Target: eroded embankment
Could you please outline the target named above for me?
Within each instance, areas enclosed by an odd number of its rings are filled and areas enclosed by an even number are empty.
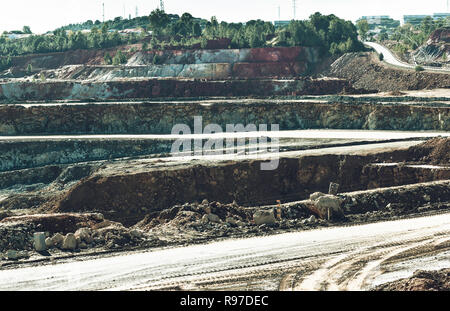
[[[166,139],[105,139],[70,139],[34,141],[0,141],[0,171],[18,170],[54,164],[67,164],[83,162],[150,155],[166,153],[170,153],[174,140]]]
[[[171,134],[175,124],[185,124],[194,130],[194,117],[201,116],[203,120],[203,125],[218,124],[225,130],[227,124],[256,124],[279,124],[280,130],[323,129],[323,128],[336,129],[399,130],[429,130],[446,131],[450,130],[450,108],[444,105],[402,104],[398,103],[382,104],[373,103],[319,102],[265,100],[226,100],[218,103],[211,101],[181,102],[159,102],[139,104],[105,104],[32,106],[26,107],[19,105],[0,106],[0,135],[92,134]]]
[[[80,79],[107,80],[119,78],[146,77],[181,77],[219,79],[236,78],[279,77],[294,77],[305,75],[314,70],[321,60],[317,49],[310,47],[287,47],[243,49],[181,50],[147,51],[131,52],[133,47],[121,47],[105,50],[87,50],[71,51],[60,53],[38,54],[12,58],[12,68],[8,72],[7,77],[21,77],[31,74],[27,71],[28,65],[31,65],[32,73],[36,79],[41,79],[41,74],[48,79]],[[125,66],[105,66],[103,58],[107,52],[113,57],[120,48],[130,58]]]
[[[338,94],[346,90],[353,90],[347,80],[337,79],[320,79],[298,78],[291,80],[253,79],[237,80],[211,81],[168,79],[125,80],[102,82],[75,82],[71,81],[49,82],[12,82],[0,84],[0,101],[22,101],[31,100],[35,101],[64,100],[108,100],[131,99],[166,98],[219,96],[223,97],[238,96],[264,96],[287,95],[315,95]]]
[[[151,168],[120,174],[120,166],[110,168],[106,171],[101,171],[82,181],[56,201],[50,204],[55,211],[68,212],[98,211],[104,213],[109,218],[130,225],[141,219],[148,213],[162,210],[174,205],[189,202],[200,202],[204,199],[226,203],[235,201],[239,204],[250,206],[272,204],[279,200],[286,202],[304,199],[314,192],[327,192],[331,181],[339,183],[343,192],[368,189],[380,185],[395,186],[450,178],[450,170],[435,169],[424,172],[419,167],[416,173],[411,173],[411,168],[398,168],[391,175],[373,176],[372,170],[367,169],[372,163],[389,162],[410,159],[408,150],[403,149],[388,152],[359,155],[331,155],[303,156],[299,158],[282,158],[276,171],[261,171],[261,160],[236,162],[232,161],[219,163],[215,165],[199,164],[179,165],[157,168]]]

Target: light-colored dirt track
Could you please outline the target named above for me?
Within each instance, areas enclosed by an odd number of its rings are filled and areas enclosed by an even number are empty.
[[[430,255],[436,268],[450,267],[449,251],[450,247],[450,213],[433,216],[348,227],[341,227],[255,238],[223,241],[204,245],[199,245],[76,262],[0,271],[0,290],[143,290],[166,289],[226,289],[309,290],[368,290],[384,272],[390,272],[391,276],[386,281],[414,271],[409,268],[399,274],[401,264],[413,260],[420,263],[413,265],[414,269],[421,269],[420,261],[425,265],[430,265]]]

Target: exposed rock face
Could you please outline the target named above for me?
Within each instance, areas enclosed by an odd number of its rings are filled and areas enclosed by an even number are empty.
[[[123,140],[106,139],[98,140],[78,140],[74,139],[69,141],[41,141],[37,142],[29,141],[19,141],[10,142],[2,140],[0,143],[0,171],[8,171],[57,164],[68,164],[80,162],[129,157],[165,153],[170,153],[174,140],[147,140],[143,139]],[[91,165],[75,165],[65,172],[66,178],[61,182],[69,182],[75,178],[79,179],[92,173],[93,169]]]
[[[229,100],[221,103],[197,102],[132,104],[114,104],[26,107],[18,106],[0,106],[0,135],[79,134],[170,134],[175,124],[186,124],[193,130],[195,116],[203,116],[203,124],[217,124],[225,129],[227,124],[267,124],[269,119],[271,124],[279,124],[281,130],[320,129],[324,128],[343,129],[392,130],[429,130],[450,131],[450,108],[430,105],[417,105],[365,103],[329,102],[322,103],[301,101],[295,102],[288,102],[268,100],[251,100],[244,103]],[[67,148],[74,145],[81,153],[91,147],[98,147],[100,153],[106,154],[111,153],[111,148],[104,143],[86,143],[66,142]],[[56,147],[48,143],[36,143],[36,148],[40,148],[50,154],[63,147]],[[164,146],[136,141],[137,146],[164,151]],[[117,141],[111,144],[117,145],[117,155],[123,153],[124,149]],[[8,152],[8,142],[0,144],[3,153]],[[139,155],[139,149],[131,150],[132,154]],[[21,146],[16,148],[26,155]],[[5,161],[10,154],[6,153],[4,157]]]
[[[431,34],[429,39],[428,44],[444,42],[446,43],[450,43],[450,27],[446,27],[435,30],[432,34]]]
[[[124,80],[103,82],[71,82],[73,81],[36,83],[30,82],[12,82],[0,84],[0,100],[18,101],[33,100],[90,100],[94,99],[100,101],[105,100],[163,98],[196,97],[219,96],[223,97],[230,96],[263,96],[286,95],[316,95],[337,94],[346,89],[351,89],[351,85],[347,81],[340,79],[321,79],[297,78],[288,80],[252,79],[217,81],[206,81],[167,79]]]
[[[48,208],[61,212],[78,212],[94,210],[102,211],[110,219],[122,222],[126,225],[135,224],[129,219],[143,217],[149,212],[160,211],[177,204],[199,201],[206,197],[211,200],[227,203],[235,201],[244,205],[250,205],[256,202],[264,202],[268,204],[275,204],[277,199],[288,196],[292,200],[301,200],[309,197],[310,193],[316,191],[328,192],[330,179],[341,184],[342,192],[368,189],[376,186],[375,182],[382,186],[392,186],[447,179],[449,170],[445,169],[427,169],[404,166],[381,166],[387,169],[396,171],[395,178],[389,178],[390,174],[374,176],[374,162],[392,162],[408,160],[411,155],[408,150],[399,150],[394,152],[370,154],[362,156],[356,155],[331,155],[305,156],[298,158],[281,158],[278,169],[274,171],[260,171],[260,161],[224,162],[213,166],[194,164],[176,168],[148,169],[142,171],[111,175],[107,173],[121,169],[112,167],[102,173],[101,171],[75,185],[66,193],[55,201],[48,203]],[[339,209],[332,207],[337,218],[340,214]],[[329,214],[318,213],[326,218]]]

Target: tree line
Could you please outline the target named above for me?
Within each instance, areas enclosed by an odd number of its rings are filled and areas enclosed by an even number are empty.
[[[284,27],[276,28],[272,23],[259,20],[253,20],[246,23],[234,23],[220,22],[213,16],[209,21],[195,18],[187,12],[181,16],[167,14],[163,11],[157,9],[148,16],[129,20],[124,20],[120,18],[104,23],[89,21],[83,24],[71,25],[57,29],[50,34],[40,35],[31,35],[27,38],[11,40],[5,35],[0,36],[0,69],[6,68],[10,65],[12,56],[37,53],[60,52],[81,49],[100,49],[142,42],[144,49],[165,49],[168,45],[188,48],[196,45],[205,48],[208,40],[221,39],[229,39],[230,43],[229,48],[253,48],[275,46],[291,47],[296,46],[314,46],[319,48],[322,54],[335,54],[364,50],[363,45],[358,40],[357,28],[352,22],[343,20],[333,15],[314,14],[307,20],[302,21],[294,20]],[[145,41],[146,33],[121,35],[114,27],[128,27],[147,24],[146,29],[152,31],[151,40]],[[90,27],[90,32],[86,33],[80,31],[84,27]],[[24,27],[24,31],[31,33],[30,27]]]

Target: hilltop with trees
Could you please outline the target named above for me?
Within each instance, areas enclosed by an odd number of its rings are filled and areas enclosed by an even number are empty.
[[[143,49],[190,48],[206,48],[208,40],[227,39],[230,43],[227,48],[253,48],[279,46],[283,47],[302,46],[314,46],[319,48],[322,54],[337,54],[364,50],[363,45],[358,40],[358,32],[356,27],[352,22],[343,20],[333,15],[314,14],[307,20],[293,20],[286,26],[275,29],[273,23],[260,20],[253,20],[246,23],[235,23],[219,22],[214,16],[208,21],[194,17],[187,12],[181,16],[167,14],[161,10],[157,9],[148,16],[127,20],[119,18],[104,23],[88,21],[82,24],[70,25],[59,28],[52,32],[44,35],[31,35],[22,39],[10,39],[5,34],[0,37],[0,69],[8,68],[11,62],[11,57],[28,54],[58,52],[81,49],[104,49],[127,44],[142,43]],[[124,34],[118,31],[129,27],[141,27],[141,34],[132,33]],[[24,32],[31,33],[30,27],[24,27]],[[110,62],[124,63],[122,59]],[[85,33],[81,30],[90,30]]]

